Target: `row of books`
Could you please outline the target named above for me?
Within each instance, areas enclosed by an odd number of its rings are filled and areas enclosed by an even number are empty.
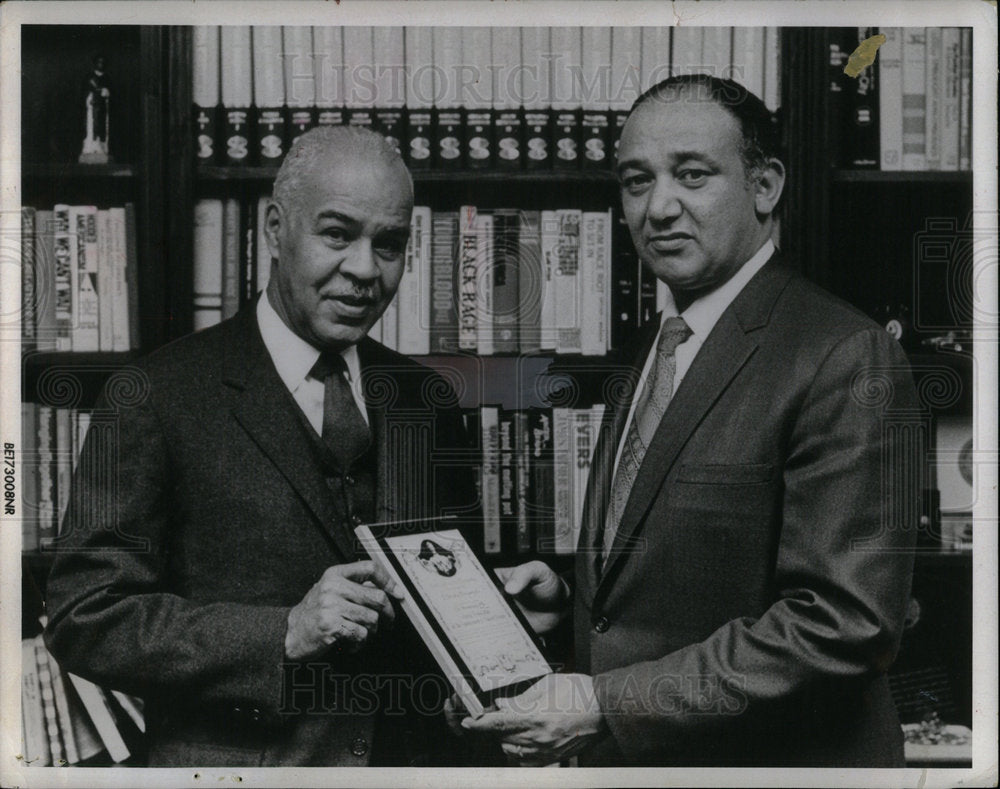
[[[480,436],[482,454],[480,480],[484,549],[487,554],[520,554],[561,555],[575,553],[587,481],[605,407],[598,404],[588,408],[537,408],[510,410],[491,405],[484,405],[465,413],[470,434]]]
[[[21,714],[24,763],[29,766],[64,766],[85,763],[96,764],[109,760],[116,763],[126,760],[133,752],[128,743],[145,731],[143,701],[116,690],[105,690],[89,681],[63,670],[48,651],[41,635],[22,640]]]
[[[193,32],[193,94],[197,158],[202,164],[279,164],[294,138],[315,125],[356,125],[376,129],[394,142],[412,168],[576,169],[610,167],[618,135],[631,104],[643,90],[672,74],[698,72],[736,79],[776,111],[780,95],[779,73],[780,41],[777,28],[688,27],[350,27],[199,26]]]
[[[89,205],[56,204],[52,209],[22,208],[22,338],[25,349],[64,351],[125,351],[139,347],[137,310],[138,298],[135,212],[132,204],[104,209]]]
[[[50,546],[56,536],[69,502],[73,472],[91,421],[91,415],[88,411],[23,402],[21,406],[23,453],[23,508],[22,527],[23,551],[33,551]]]
[[[881,28],[832,28],[829,41],[830,89],[834,112],[841,117],[839,142],[835,149],[835,161],[840,167],[880,169],[886,171],[965,171],[971,168],[972,71],[972,37],[970,28],[947,27],[889,27]],[[878,33],[886,36],[874,64],[854,79],[843,74],[843,66],[860,41]]]
[[[626,232],[610,211],[486,209],[467,206],[447,212],[419,206],[414,209],[410,237],[397,296],[370,334],[385,345],[408,355],[475,353],[483,355],[547,352],[561,354],[603,355],[622,344],[656,312],[656,280],[642,269],[621,233]],[[194,326],[200,330],[232,315],[268,284],[271,260],[263,235],[267,198],[244,200],[201,199],[195,206],[194,255]]]

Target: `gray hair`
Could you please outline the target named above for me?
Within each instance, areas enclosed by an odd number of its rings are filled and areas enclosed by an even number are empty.
[[[323,161],[333,154],[384,165],[389,168],[400,166],[407,174],[412,188],[412,179],[399,153],[383,136],[366,128],[354,126],[323,126],[314,128],[297,138],[285,158],[274,181],[272,199],[285,208],[290,208],[297,194],[301,193],[303,181],[308,174],[321,168]]]

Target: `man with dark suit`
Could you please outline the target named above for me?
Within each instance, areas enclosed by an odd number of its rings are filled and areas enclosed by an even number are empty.
[[[365,337],[396,292],[402,271],[413,200],[412,181],[398,154],[374,133],[352,128],[324,128],[299,137],[282,165],[266,215],[266,238],[273,262],[267,292],[235,317],[156,351],[128,373],[139,384],[124,396],[111,381],[96,413],[113,414],[109,431],[93,430],[84,449],[70,508],[48,585],[48,644],[66,670],[145,698],[150,765],[403,765],[425,757],[421,739],[435,731],[431,717],[408,718],[403,712],[434,698],[432,664],[414,633],[394,618],[392,583],[363,553],[352,532],[357,524],[430,516],[475,505],[475,492],[463,471],[434,469],[463,445],[463,428],[454,393],[441,377]]]
[[[540,561],[501,571],[501,578],[541,629],[550,626],[573,597],[576,673],[554,674],[463,728],[500,737],[507,755],[523,764],[545,764],[579,752],[581,765],[720,765],[903,766],[902,736],[885,675],[898,647],[910,583],[919,489],[905,442],[916,401],[907,361],[893,339],[870,320],[785,267],[770,239],[785,177],[768,111],[759,100],[731,81],[686,75],[661,82],[638,99],[623,131],[617,163],[624,214],[643,264],[670,288],[662,324],[639,348],[634,395],[610,409],[596,447],[573,579],[574,590]]]

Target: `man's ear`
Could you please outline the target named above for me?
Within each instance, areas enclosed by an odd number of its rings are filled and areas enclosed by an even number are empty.
[[[280,205],[271,199],[266,209],[265,218],[264,234],[271,259],[278,259],[279,245],[278,240],[281,232],[282,226],[285,221],[284,213]]]
[[[782,193],[785,180],[785,169],[783,163],[775,158],[770,158],[767,163],[758,173],[754,184],[755,200],[755,209],[758,215],[769,216],[774,212]]]

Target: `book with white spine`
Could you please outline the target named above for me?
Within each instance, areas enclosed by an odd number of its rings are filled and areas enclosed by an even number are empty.
[[[780,28],[768,26],[765,30],[764,68],[764,93],[762,98],[766,106],[771,112],[775,112],[780,108],[781,100],[781,84],[780,80],[781,68],[781,35]]]
[[[765,32],[763,27],[735,27],[733,31],[732,62],[732,78],[754,95],[762,99],[764,90],[764,54]]]
[[[316,26],[312,28],[313,38],[313,64],[317,111],[317,121],[319,125],[339,125],[342,121],[342,109],[345,103],[344,75],[345,71],[343,37],[344,28],[337,26]]]
[[[642,28],[641,39],[640,74],[641,88],[643,92],[671,75],[672,65],[672,52],[671,31],[669,27],[658,26]]]
[[[223,241],[223,202],[219,199],[202,199],[195,204],[194,214],[193,313],[194,329],[198,330],[220,322],[222,318],[222,267]]]
[[[681,25],[673,29],[671,60],[671,75],[679,75],[695,74],[701,71],[704,32],[704,28]]]
[[[430,322],[431,276],[430,246],[431,238],[431,210],[429,206],[415,206],[411,218],[411,231],[406,253],[404,268],[396,298],[399,305],[398,336],[398,351],[403,354],[421,355],[430,353]]]
[[[898,27],[883,27],[878,30],[886,36],[886,40],[879,50],[879,99],[878,114],[880,157],[880,169],[884,171],[900,170],[902,163],[903,128],[902,96],[903,92],[902,79],[902,29]]]

